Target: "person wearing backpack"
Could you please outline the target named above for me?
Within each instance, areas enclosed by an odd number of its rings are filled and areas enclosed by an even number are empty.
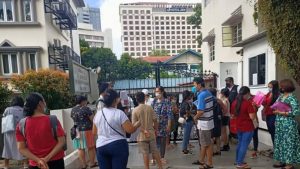
[[[18,148],[21,154],[29,159],[29,169],[64,169],[64,152],[63,148],[65,144],[65,134],[63,129],[61,125],[57,119],[56,134],[57,139],[53,135],[54,132],[52,132],[53,128],[51,124],[51,116],[46,115],[45,113],[47,109],[45,100],[41,94],[37,93],[32,93],[26,98],[24,108],[24,113],[26,117],[20,121],[16,128],[16,137]]]

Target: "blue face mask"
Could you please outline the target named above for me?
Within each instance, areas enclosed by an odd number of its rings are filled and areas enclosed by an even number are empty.
[[[191,90],[193,94],[197,93],[197,90],[195,86],[194,87],[193,86]]]

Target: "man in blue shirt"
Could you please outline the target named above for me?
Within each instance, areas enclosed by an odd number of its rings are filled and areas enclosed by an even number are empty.
[[[202,166],[202,168],[211,168],[213,167],[212,163],[213,149],[213,143],[211,137],[211,131],[214,127],[213,114],[213,103],[214,99],[211,93],[206,89],[205,88],[205,83],[203,79],[204,78],[196,77],[193,82],[198,92],[197,99],[198,103],[197,104],[197,113],[194,117],[194,120],[197,121],[197,128],[199,129],[200,143],[201,144],[200,157],[199,161]],[[207,157],[207,164],[205,164],[205,157]]]

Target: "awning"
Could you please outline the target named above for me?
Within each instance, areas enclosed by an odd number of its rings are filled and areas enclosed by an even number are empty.
[[[241,22],[242,22],[243,16],[243,14],[233,14],[235,15],[231,15],[231,17],[226,20],[222,25],[223,26],[230,26],[235,25]]]
[[[265,37],[266,37],[266,31],[265,31],[258,33],[248,38],[233,45],[231,46],[234,47],[242,47],[248,44],[261,39]]]
[[[215,39],[215,34],[210,34],[208,35],[204,38],[203,38],[202,42],[206,42],[210,43],[214,41]]]
[[[38,51],[42,49],[42,47],[38,46],[20,46],[16,47],[0,47],[0,52],[11,52],[26,51],[30,51],[30,52],[34,51]]]

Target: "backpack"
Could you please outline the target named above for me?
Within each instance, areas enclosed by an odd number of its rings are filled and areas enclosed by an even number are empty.
[[[51,127],[53,136],[56,141],[58,141],[57,132],[57,117],[53,115],[49,115]],[[22,134],[25,139],[25,129],[27,117],[26,117],[22,119],[21,119],[19,123],[19,127]],[[63,147],[64,152],[65,151],[67,150],[66,135],[65,136],[65,143]]]

